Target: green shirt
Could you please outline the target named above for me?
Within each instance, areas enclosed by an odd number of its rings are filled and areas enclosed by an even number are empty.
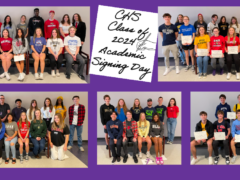
[[[45,121],[42,120],[42,123],[40,123],[40,120],[36,120],[35,124],[33,120],[31,123],[30,130],[31,137],[34,138],[40,137],[43,138],[46,136],[47,131],[47,127]]]

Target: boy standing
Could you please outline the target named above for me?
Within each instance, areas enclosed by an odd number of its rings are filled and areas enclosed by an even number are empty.
[[[152,100],[150,97],[147,101],[147,104],[148,106],[144,108],[144,111],[146,115],[146,121],[147,119],[150,123],[152,121],[153,115],[156,111],[154,107],[152,107]]]
[[[55,28],[59,29],[59,23],[58,21],[54,19],[55,12],[52,10],[49,12],[49,18],[46,22],[45,20],[44,26],[44,30],[45,38],[46,39],[50,38],[52,34],[52,30]]]
[[[156,106],[155,107],[156,112],[159,114],[160,121],[161,121],[164,126],[164,119],[165,113],[167,109],[165,105],[161,104],[163,103],[163,97],[159,97],[158,100],[158,105]]]
[[[26,109],[23,107],[21,107],[22,101],[21,99],[16,99],[15,101],[16,107],[12,110],[13,118],[15,119],[12,119],[16,122],[18,122],[19,119],[22,112],[25,112],[26,114]]]
[[[207,31],[209,35],[209,37],[214,36],[213,31],[212,31],[216,26],[218,29],[218,24],[216,23],[218,19],[218,16],[215,14],[213,14],[212,17],[212,21],[208,24]]]
[[[226,100],[226,96],[223,94],[222,93],[219,97],[219,98],[221,102],[216,108],[215,116],[218,120],[217,112],[220,110],[224,112],[224,120],[226,120],[230,125],[230,121],[227,117],[227,112],[231,112],[231,108],[230,105],[229,105],[225,102]]]
[[[10,108],[9,104],[5,103],[5,99],[4,95],[0,95],[0,113],[1,121],[4,122],[5,122],[7,114],[10,113]]]

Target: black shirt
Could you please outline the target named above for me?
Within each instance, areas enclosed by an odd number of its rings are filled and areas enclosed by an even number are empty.
[[[228,29],[229,25],[228,23],[222,24],[224,23],[219,23],[218,25],[220,32],[219,34],[223,36],[223,37],[227,36]]]
[[[10,110],[10,106],[6,103],[5,102],[2,106],[0,103],[0,117],[3,118],[7,115],[7,110]]]
[[[100,113],[101,121],[103,125],[106,125],[109,120],[111,120],[111,119],[110,115],[113,114],[111,113],[115,111],[115,107],[112,105],[110,103],[108,107],[106,104],[103,104],[100,108]]]
[[[52,132],[51,133],[51,141],[53,144],[53,145],[58,147],[63,145],[65,142],[65,136],[63,135],[69,135],[70,133],[69,129],[67,125],[65,125],[64,129],[60,130],[57,126],[57,129],[55,130],[51,128],[53,123],[51,123],[50,127],[49,125],[48,131]]]
[[[205,22],[201,23],[197,21],[195,21],[194,26],[194,27],[196,31],[197,34],[198,28],[203,27],[204,27],[207,32],[207,24]]]
[[[139,117],[141,112],[145,112],[144,111],[143,109],[139,109],[139,107],[135,107],[135,108],[134,110],[132,106],[131,110],[132,114],[132,118],[137,122],[139,121]]]

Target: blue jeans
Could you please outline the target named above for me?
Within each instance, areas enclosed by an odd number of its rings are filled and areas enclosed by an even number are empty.
[[[198,57],[197,58],[197,62],[199,70],[199,73],[207,73],[207,69],[208,65],[209,56],[200,56]]]
[[[183,41],[180,40],[176,41],[177,46],[179,50],[180,58],[182,62],[183,62],[187,61],[185,59],[185,53],[183,49],[182,48],[182,42]]]
[[[175,118],[168,118],[167,121],[168,137],[168,140],[172,142],[173,142],[175,134],[175,131],[177,123],[177,119]]]
[[[10,148],[11,148],[12,156],[13,159],[17,158],[16,157],[16,145],[15,147],[18,138],[17,137],[16,135],[11,141],[6,141],[7,137],[6,136],[4,140],[6,155],[7,160],[9,157],[10,152]],[[15,143],[14,144],[12,147],[11,144],[11,143]]]
[[[45,147],[45,142],[46,142],[45,138],[43,138],[39,141],[35,139],[37,138],[31,138],[31,142],[32,142],[34,146],[33,149],[33,153],[35,156],[39,154],[40,154],[40,153]]]
[[[82,137],[83,125],[81,126],[74,125],[70,125],[70,135],[69,142],[69,146],[73,146],[73,140],[75,129],[76,127],[77,131],[78,143],[79,148],[80,147],[82,146]]]

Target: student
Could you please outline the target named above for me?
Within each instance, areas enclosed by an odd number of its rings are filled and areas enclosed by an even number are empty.
[[[65,37],[64,41],[65,51],[65,57],[67,62],[66,63],[66,78],[69,79],[70,79],[71,72],[72,68],[72,64],[75,60],[76,61],[80,64],[78,64],[78,69],[77,73],[79,77],[83,80],[85,80],[85,78],[83,75],[83,71],[85,63],[85,60],[79,54],[79,49],[81,45],[81,41],[80,38],[75,35],[76,31],[76,28],[72,26],[72,27],[69,28],[69,36]]]
[[[163,104],[163,97],[160,96],[158,99],[158,104],[159,105],[155,106],[155,109],[159,116],[159,118],[163,125],[164,125],[164,119],[165,113],[167,109],[168,108],[164,105]]]
[[[220,69],[220,74],[221,76],[224,72],[224,67],[225,63],[224,59],[225,47],[225,40],[223,36],[219,35],[219,30],[216,26],[214,29],[213,27],[213,31],[212,29],[214,35],[210,38],[210,52],[209,52],[211,60],[211,65],[213,69],[213,71],[212,73],[214,77],[216,73],[216,63],[217,59],[219,61]],[[222,50],[222,56],[219,58],[213,58],[212,55],[212,50]]]
[[[60,113],[58,113],[54,116],[54,120],[51,124],[48,129],[49,133],[49,142],[51,149],[51,159],[56,160],[58,160],[57,159],[61,161],[69,157],[64,153],[67,151],[67,146],[70,132],[68,126],[65,124],[64,123],[62,116]]]
[[[215,116],[217,119],[218,117],[217,111],[218,112],[220,110],[224,112],[224,118],[222,118],[230,124],[230,119],[227,118],[227,112],[231,112],[231,108],[230,105],[229,105],[225,102],[226,100],[226,96],[223,94],[222,93],[219,97],[220,101],[220,104],[216,107]]]
[[[23,30],[20,27],[18,30],[17,28],[17,33],[15,38],[12,43],[13,50],[14,56],[17,56],[24,55],[24,59],[23,59],[20,61],[16,61],[15,63],[19,72],[19,76],[18,79],[19,81],[23,81],[25,76],[25,73],[23,72],[24,68],[24,62],[26,55],[26,54],[28,50],[28,41],[24,34]]]
[[[146,119],[150,122],[152,121],[153,115],[156,111],[156,110],[152,105],[152,100],[150,97],[147,101],[147,107],[144,108],[144,111],[146,115]]]
[[[5,122],[4,124],[1,120],[1,116],[0,118],[0,166],[2,163],[2,152],[4,141],[5,127]]]
[[[52,123],[54,119],[55,113],[55,109],[52,104],[51,99],[47,97],[47,99],[46,97],[44,101],[44,105],[41,109],[41,117],[42,117],[46,124],[47,128],[51,125],[49,124]]]
[[[118,116],[117,114],[117,119],[123,122],[124,121],[126,120],[126,113],[128,109],[124,100],[125,99],[119,99],[118,102],[116,109],[115,107],[115,112],[117,112]]]
[[[56,103],[54,107],[55,110],[55,114],[59,114],[57,113],[61,114],[63,121],[64,123],[66,116],[67,108],[64,106],[63,101],[63,97],[61,96],[60,95],[57,99]]]
[[[170,144],[172,144],[174,139],[176,126],[177,126],[177,118],[179,114],[179,109],[177,105],[176,106],[176,102],[175,98],[171,98],[168,105],[167,110],[167,119],[168,117],[167,121],[168,135],[168,139],[167,143]]]
[[[219,31],[220,31],[219,34],[220,35],[224,37],[227,36],[228,29],[229,25],[226,21],[226,17],[224,16],[222,16],[218,25]]]
[[[163,124],[160,120],[159,115],[158,113],[154,113],[153,116],[153,118],[150,124],[149,134],[151,139],[154,144],[154,147],[156,155],[156,163],[159,164],[161,163],[163,166],[164,162],[162,156],[163,146],[163,142],[164,128]],[[160,154],[160,158],[159,156]]]
[[[207,76],[207,70],[209,57],[209,53],[208,54],[207,56],[198,56],[197,51],[197,49],[207,49],[208,51],[208,53],[210,50],[210,38],[206,31],[205,32],[205,28],[201,27],[199,28],[198,29],[198,35],[196,37],[194,42],[196,55],[197,59],[197,62],[199,70],[199,78],[206,78]]]
[[[0,75],[0,79],[1,78],[7,77],[5,78],[9,81],[11,79],[9,74],[8,71],[11,65],[11,60],[13,57],[12,50],[13,52],[12,45],[12,39],[13,38],[9,37],[9,33],[8,29],[4,29],[2,32],[2,38],[0,38],[0,52],[1,50],[0,58],[2,61],[2,65],[4,72],[4,73]]]
[[[111,99],[109,95],[105,95],[103,98],[105,102],[105,104],[101,105],[100,110],[100,114],[101,122],[104,128],[105,138],[106,145],[106,149],[110,148],[108,146],[108,136],[107,125],[106,127],[107,122],[111,120],[111,116],[112,112],[116,111],[115,110],[115,107],[109,103]]]
[[[137,97],[134,101],[133,107],[131,107],[130,111],[131,109],[133,119],[137,122],[139,121],[139,117],[141,112],[144,112],[144,109],[141,107],[140,102],[140,101]]]
[[[3,38],[3,30],[6,29],[7,29],[9,33],[8,35],[10,38],[14,38],[16,35],[16,27],[14,23],[12,23],[11,18],[9,15],[7,15],[4,20],[4,22],[2,26],[1,27],[1,35]]]
[[[30,123],[34,120],[35,112],[38,108],[39,109],[37,105],[37,101],[34,99],[33,99],[30,104],[30,107],[27,111],[27,118]]]
[[[240,110],[240,94],[237,96],[238,102],[235,106],[234,104],[233,111],[234,112],[238,113],[237,112],[237,110]],[[237,119],[237,116],[236,117]]]
[[[196,155],[196,147],[194,146],[201,145],[204,143],[206,143],[208,147],[209,157],[209,164],[211,165],[213,164],[212,153],[213,149],[212,145],[214,132],[213,124],[207,119],[207,113],[203,111],[200,112],[200,116],[201,120],[196,124],[196,127],[195,132],[204,131],[206,131],[207,135],[207,139],[199,140],[192,140],[190,144],[191,148],[191,152],[193,156],[193,158],[191,162],[191,165],[194,165],[199,160]]]
[[[39,16],[39,10],[40,9],[36,8],[34,10],[34,16],[29,19],[29,23],[28,24],[30,39],[32,39],[34,35],[36,29],[39,28],[41,29],[42,33],[44,33],[44,22],[43,18]]]
[[[137,152],[138,142],[137,144],[138,132],[138,128],[137,123],[132,117],[132,113],[129,109],[126,113],[127,118],[123,123],[123,135],[122,133],[123,140],[123,144],[124,156],[123,163],[126,163],[128,158],[128,142],[132,142],[133,144],[133,159],[135,163],[138,163],[138,160],[136,156]]]
[[[68,14],[65,14],[63,17],[61,22],[59,26],[61,37],[61,38],[64,42],[65,37],[69,35],[69,31],[68,31],[71,26],[71,24],[70,19]],[[64,54],[65,50],[64,46],[63,49],[62,54]]]
[[[212,20],[208,25],[207,30],[209,37],[213,36],[214,34],[213,33],[213,29],[216,27],[218,27],[217,20],[218,20],[218,16],[215,14],[212,15]]]
[[[2,26],[2,22],[0,22],[0,30]],[[0,36],[1,38],[1,34]]]
[[[19,150],[20,154],[20,163],[23,163],[23,144],[25,143],[26,156],[25,159],[27,162],[29,159],[29,137],[30,121],[29,123],[25,112],[22,112],[18,122],[17,121],[18,131],[18,143],[20,146]]]
[[[230,152],[229,151],[229,143],[228,139],[230,135],[230,126],[228,122],[226,121],[224,121],[224,112],[220,110],[217,113],[218,118],[217,118],[218,120],[213,123],[214,131],[215,132],[224,132],[226,136],[225,138],[227,139],[223,140],[215,140],[215,137],[213,137],[213,148],[215,156],[214,160],[214,164],[217,165],[219,160],[219,155],[218,148],[219,143],[223,143],[225,152],[226,164],[227,165],[229,165],[230,161],[229,156]]]
[[[239,38],[236,34],[235,29],[232,27],[231,26],[228,30],[228,34],[225,38],[225,39],[226,44],[225,51],[227,54],[226,56],[227,60],[227,69],[228,71],[227,76],[227,80],[229,80],[231,76],[232,62],[234,59],[235,67],[237,72],[236,75],[236,79],[239,80],[240,78],[239,69],[240,65],[239,54],[228,54],[228,50],[228,46],[237,46],[238,48],[238,52],[240,52],[240,45]]]
[[[41,111],[38,109],[35,110],[35,115],[34,119],[31,123],[30,130],[31,138],[31,142],[32,142],[34,146],[33,149],[33,153],[36,159],[40,159],[40,155],[41,151],[45,148],[45,142],[46,142],[45,138],[47,131],[47,127],[45,121],[44,122],[41,118]]]
[[[122,121],[118,120],[117,117],[117,112],[113,111],[111,115],[111,120],[107,122],[106,127],[107,125],[107,130],[110,137],[109,144],[112,154],[113,158],[112,163],[119,162],[120,162],[121,150],[122,139],[123,129],[123,125]],[[115,143],[117,147],[117,151],[116,153],[115,145]]]
[[[194,27],[196,31],[196,34],[198,32],[198,28],[203,27],[204,27],[207,32],[207,24],[204,20],[203,16],[200,12],[200,14],[198,14],[198,19],[196,22],[195,20]]]
[[[138,144],[139,154],[139,158],[142,159],[142,151],[141,153],[142,146],[142,142],[147,142],[147,153],[146,155],[148,159],[150,156],[150,149],[152,144],[149,135],[150,122],[147,119],[146,121],[146,117],[145,113],[141,112],[143,113],[140,113],[140,117],[138,123],[137,121],[138,129]]]
[[[183,24],[180,28],[180,31],[181,37],[186,36],[192,36],[192,43],[182,43],[183,46],[182,46],[186,56],[185,55],[186,59],[186,61],[187,67],[186,65],[185,71],[188,71],[191,67],[189,64],[189,52],[187,51],[190,51],[190,53],[192,65],[192,71],[194,71],[194,57],[193,53],[194,45],[194,40],[196,31],[193,25],[189,24],[189,20],[190,20],[188,16],[184,16],[183,18],[184,26]]]
[[[15,122],[19,122],[18,121],[20,118],[22,112],[25,112],[26,114],[26,109],[25,108],[21,106],[22,102],[22,100],[20,99],[16,99],[15,101],[16,107],[13,109],[12,110],[13,119]]]
[[[29,29],[28,31],[28,25],[26,21],[26,16],[24,15],[22,15],[20,21],[19,25],[18,23],[17,25],[17,29],[22,29],[24,34],[23,38],[27,38],[28,37],[28,33]]]
[[[71,107],[70,105],[68,112],[69,116],[70,134],[68,149],[70,150],[72,148],[73,144],[73,138],[75,129],[76,127],[77,132],[78,142],[78,146],[81,152],[82,151],[83,153],[84,149],[82,146],[82,138],[83,124],[85,117],[85,106],[80,104],[79,101],[80,101],[80,97],[76,95],[72,97],[72,99],[74,103]]]
[[[7,164],[9,163],[9,159],[10,149],[11,147],[12,157],[12,164],[15,164],[16,162],[16,148],[15,146],[17,141],[17,137],[18,127],[16,122],[14,121],[13,120],[13,115],[10,113],[8,113],[6,118],[7,120],[5,124],[5,136],[4,140],[6,155],[5,164]]]
[[[238,110],[236,111],[237,117],[237,119],[233,121],[231,129],[232,136],[231,145],[231,149],[233,153],[233,157],[232,158],[231,163],[235,163],[235,162],[237,158],[236,149],[235,144],[238,142],[235,142],[235,135],[240,135],[240,128],[239,130],[240,124],[240,110]]]
[[[86,33],[86,26],[84,22],[82,20],[79,14],[77,13],[76,12],[73,16],[72,21],[72,27],[73,25],[76,29],[76,33],[75,35],[80,38],[81,42],[81,46],[79,52],[83,51],[82,50],[82,47],[85,41]]]
[[[56,28],[55,27],[52,31],[52,33],[51,37],[47,40],[47,44],[46,46],[48,49],[50,61],[52,72],[51,70],[51,75],[54,77],[59,77],[60,75],[59,70],[62,64],[63,59],[62,50],[64,46],[63,43],[62,39],[60,37],[59,30]],[[56,68],[56,75],[55,72],[55,66]]]
[[[239,37],[240,28],[240,24],[238,24],[237,18],[233,16],[231,19],[231,21],[229,27],[229,28],[233,27],[235,31],[237,37]]]
[[[46,40],[52,36],[52,30],[56,28],[57,29],[59,29],[59,23],[55,18],[54,20],[55,13],[52,9],[49,13],[49,19],[45,21],[44,26],[44,32],[45,38]]]
[[[184,66],[186,64],[185,59],[185,53],[183,49],[182,48],[181,34],[179,32],[178,37],[176,41],[177,45],[177,46],[179,50],[180,58]],[[176,27],[177,25],[178,31],[180,31],[181,24],[182,25],[184,25],[183,20],[183,15],[181,14],[179,14],[177,18],[177,20],[175,24]]]
[[[43,38],[42,30],[40,28],[36,28],[33,38],[32,38],[30,43],[32,51],[33,51],[32,55],[34,60],[34,64],[35,78],[36,80],[43,79],[43,74],[45,66],[45,59],[46,55],[45,53],[46,45],[46,41],[44,37]],[[39,62],[40,60],[41,72],[39,77],[38,70]]]
[[[10,108],[9,104],[5,103],[5,99],[4,95],[0,95],[0,117],[2,122],[8,121],[6,119],[8,113],[10,113]]]
[[[165,23],[159,26],[159,32],[163,40],[162,43],[162,51],[165,58],[165,71],[163,74],[164,76],[168,74],[170,71],[170,66],[169,55],[170,51],[173,55],[175,60],[176,73],[178,74],[179,72],[179,64],[178,49],[175,41],[177,40],[178,36],[178,31],[177,27],[170,22],[171,18],[171,15],[167,13],[166,12],[163,16]]]

